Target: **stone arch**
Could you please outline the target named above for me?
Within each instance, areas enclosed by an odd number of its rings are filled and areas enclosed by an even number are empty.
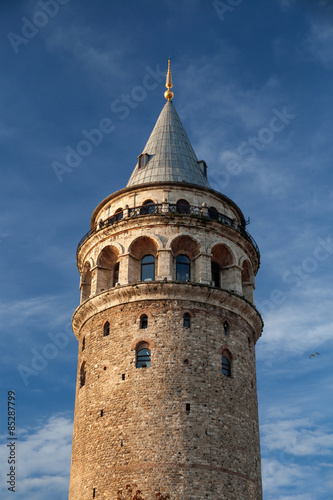
[[[98,293],[104,290],[107,290],[115,285],[114,278],[114,271],[119,261],[119,251],[117,247],[113,245],[106,245],[101,251],[98,256],[97,263],[97,293]]]
[[[154,257],[155,261],[155,270],[158,251],[158,244],[154,238],[146,236],[140,236],[134,240],[131,244],[129,248],[129,257],[128,270],[129,282],[135,282],[141,280],[141,262],[143,258],[150,255]]]
[[[91,288],[92,278],[91,265],[89,261],[90,260],[87,260],[84,265],[81,277],[81,302],[83,302],[89,298],[91,294]]]
[[[187,235],[179,235],[172,240],[170,245],[173,262],[172,263],[172,273],[173,279],[178,279],[177,277],[178,271],[177,273],[178,260],[183,256],[189,259],[189,281],[198,281],[196,265],[196,259],[200,254],[202,249],[200,243],[196,239],[191,236]]]
[[[233,253],[227,245],[219,243],[214,246],[211,251],[212,256],[211,261],[212,277],[212,281],[213,285],[219,287],[227,289],[238,289],[236,282],[235,269],[235,258]]]
[[[180,235],[176,237],[171,241],[170,246],[173,256],[176,256],[180,254],[184,254],[189,256],[191,260],[197,257],[201,251],[201,245],[194,237],[184,234],[185,235]]]

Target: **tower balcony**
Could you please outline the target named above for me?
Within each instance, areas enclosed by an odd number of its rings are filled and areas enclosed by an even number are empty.
[[[128,207],[112,216],[100,221],[83,236],[79,242],[77,249],[77,254],[84,243],[92,236],[106,228],[117,225],[121,221],[141,217],[153,216],[160,217],[178,218],[188,217],[200,220],[204,223],[208,221],[214,222],[226,226],[235,230],[253,245],[258,259],[258,268],[260,264],[260,253],[259,248],[253,237],[249,233],[244,226],[240,225],[238,221],[216,211],[211,210],[203,203],[201,207],[195,206],[174,204],[165,202],[163,203],[139,206],[130,208]]]

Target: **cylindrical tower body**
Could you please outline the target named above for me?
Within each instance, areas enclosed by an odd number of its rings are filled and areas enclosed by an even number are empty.
[[[143,500],[163,499],[182,500],[258,500],[262,499],[255,359],[255,344],[261,334],[262,320],[253,303],[254,278],[259,266],[259,250],[246,230],[242,212],[230,199],[204,185],[163,179],[159,181],[136,183],[110,196],[97,207],[92,217],[91,231],[79,245],[77,258],[81,279],[81,303],[73,316],[73,330],[79,342],[78,366],[69,500]],[[144,154],[139,157],[137,169],[146,168]]]

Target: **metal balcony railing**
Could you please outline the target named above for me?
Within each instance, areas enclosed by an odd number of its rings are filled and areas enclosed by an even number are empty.
[[[243,237],[251,242],[255,249],[260,263],[260,253],[258,245],[250,234],[246,231],[245,227],[241,226],[236,219],[232,219],[227,216],[207,207],[198,207],[187,205],[164,203],[156,204],[146,205],[125,209],[104,220],[100,220],[98,224],[84,235],[79,242],[77,249],[77,253],[85,240],[97,232],[105,228],[116,224],[123,219],[127,219],[132,218],[149,215],[170,216],[186,216],[195,217],[212,220],[228,226],[239,232]]]

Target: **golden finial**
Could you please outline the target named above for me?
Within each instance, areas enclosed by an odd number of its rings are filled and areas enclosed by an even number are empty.
[[[171,60],[169,57],[168,62],[168,70],[166,80],[166,88],[168,89],[164,94],[165,98],[169,101],[174,97],[174,93],[170,90],[173,86],[172,80],[171,69]]]

